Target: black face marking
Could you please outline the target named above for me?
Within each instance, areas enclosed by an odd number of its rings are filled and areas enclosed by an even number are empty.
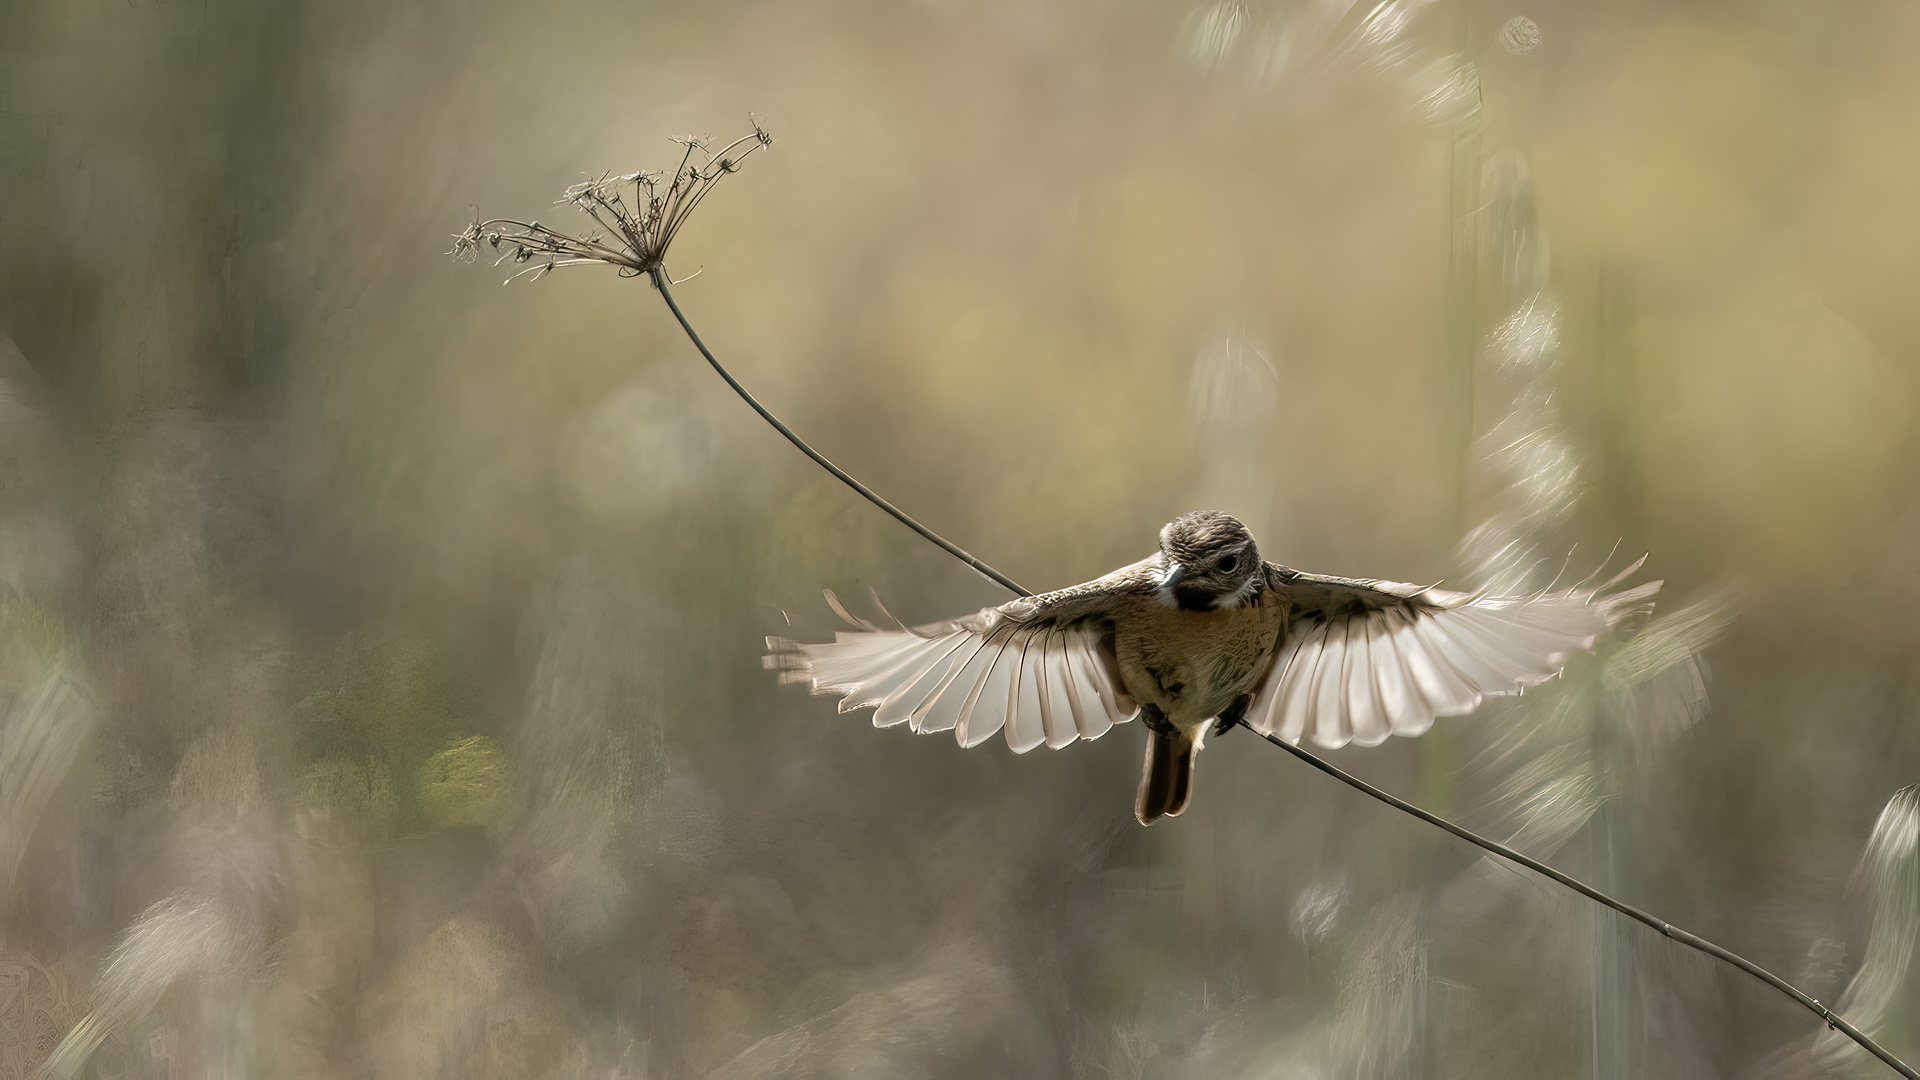
[[[1172,591],[1179,609],[1186,611],[1213,611],[1215,603],[1222,594],[1206,588],[1189,585],[1180,585]]]

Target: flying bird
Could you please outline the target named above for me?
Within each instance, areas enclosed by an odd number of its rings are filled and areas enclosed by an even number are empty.
[[[1428,586],[1310,574],[1261,559],[1254,538],[1240,520],[1207,510],[1181,516],[1163,527],[1155,555],[1084,584],[1020,599],[948,622],[889,630],[839,612],[859,628],[820,645],[769,637],[765,666],[819,694],[841,696],[840,712],[874,707],[876,727],[904,724],[917,733],[952,731],[963,748],[978,745],[1001,731],[1015,753],[1096,738],[1138,716],[1149,733],[1135,816],[1143,825],[1184,812],[1190,801],[1195,758],[1207,739],[1240,723],[1295,744],[1305,735],[1327,749],[1424,733],[1437,717],[1470,713],[1488,696],[1510,695],[1557,675],[1571,654],[1592,648],[1596,638],[1653,595],[1661,582],[1609,593],[1639,562],[1603,586],[1512,597],[1445,591]]]

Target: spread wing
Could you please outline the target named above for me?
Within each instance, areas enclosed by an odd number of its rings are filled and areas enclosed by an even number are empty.
[[[1576,589],[1524,597],[1501,597],[1445,591],[1416,585],[1305,574],[1269,563],[1269,582],[1292,597],[1287,633],[1244,718],[1251,727],[1294,743],[1309,735],[1318,746],[1376,745],[1391,735],[1413,736],[1426,732],[1436,717],[1470,713],[1488,696],[1511,695],[1556,675],[1572,653],[1590,649],[1598,636],[1652,596],[1661,582],[1601,595],[1639,564],[1597,590]]]
[[[1116,599],[1155,587],[1159,565],[1157,556],[1080,586],[1021,599],[951,622],[889,630],[842,615],[862,629],[838,633],[833,643],[813,644],[769,637],[765,666],[780,672],[782,681],[808,684],[815,694],[842,696],[840,712],[872,707],[877,728],[905,723],[917,733],[952,731],[962,747],[975,746],[1001,731],[1016,754],[1044,744],[1056,750],[1078,739],[1096,739],[1115,724],[1131,720],[1140,710],[1123,688],[1113,653],[1111,623],[1104,616]]]

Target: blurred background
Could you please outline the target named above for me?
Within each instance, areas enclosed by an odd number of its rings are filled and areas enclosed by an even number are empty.
[[[861,502],[767,430],[706,370],[647,285],[592,266],[502,288],[507,271],[442,257],[475,211],[576,225],[560,194],[587,175],[673,166],[684,133],[733,138],[757,115],[777,141],[714,191],[667,259],[688,316],[741,378],[823,451],[960,544],[1036,590],[1078,582],[1149,554],[1164,520],[1202,506],[1238,513],[1273,559],[1317,572],[1527,589],[1649,552],[1657,612],[1526,698],[1334,761],[1746,955],[1837,1007],[1911,1061],[1920,1053],[1913,783],[1920,780],[1920,460],[1915,391],[1920,372],[1920,86],[1914,5],[1280,0],[736,0],[522,4],[273,0],[12,0],[0,13],[0,744],[0,1075],[131,1077],[1653,1077],[1887,1075],[1779,995],[1316,774],[1243,732],[1207,753],[1190,814],[1145,831],[1131,820],[1140,733],[1026,756],[872,728],[760,670],[761,637],[831,633],[823,586],[924,622],[1004,601],[1003,592]]]

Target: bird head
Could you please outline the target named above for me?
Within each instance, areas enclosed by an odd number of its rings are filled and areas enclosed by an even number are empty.
[[[1164,526],[1159,537],[1166,568],[1159,589],[1160,602],[1187,610],[1214,610],[1238,607],[1256,598],[1264,581],[1263,567],[1253,536],[1239,520],[1218,511],[1200,511],[1181,516]]]

